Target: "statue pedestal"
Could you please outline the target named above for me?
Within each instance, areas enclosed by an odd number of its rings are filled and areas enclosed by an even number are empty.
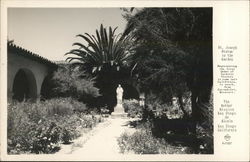
[[[118,117],[127,117],[127,113],[125,113],[124,109],[122,104],[117,104],[114,109],[114,112],[111,113],[111,117],[113,118]]]

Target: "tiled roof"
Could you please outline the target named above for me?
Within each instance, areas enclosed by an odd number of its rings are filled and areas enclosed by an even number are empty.
[[[8,43],[8,53],[9,51],[14,53],[15,54],[23,56],[37,62],[45,64],[49,66],[56,67],[57,65],[57,64],[49,60],[48,59],[41,56],[25,49],[16,45],[12,43]]]

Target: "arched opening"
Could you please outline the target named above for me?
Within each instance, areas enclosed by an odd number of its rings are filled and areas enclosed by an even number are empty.
[[[37,87],[35,78],[33,74],[30,70],[26,69],[20,69],[15,76],[13,86],[12,93],[13,91],[13,99],[21,102],[22,101],[26,101],[29,99],[35,99],[37,96]]]
[[[41,88],[41,94],[40,92],[41,98],[39,98],[43,101],[47,99],[53,98],[55,95],[53,91],[53,88],[57,87],[56,86],[52,79],[53,75],[51,74],[50,74],[46,76],[43,81]]]

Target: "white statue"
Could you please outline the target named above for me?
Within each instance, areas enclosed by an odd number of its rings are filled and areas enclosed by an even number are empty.
[[[116,90],[117,98],[117,104],[114,108],[114,112],[111,113],[112,117],[126,117],[127,115],[127,113],[125,113],[124,108],[122,103],[123,97],[123,89],[120,84],[119,84]]]
[[[120,84],[119,84],[116,90],[117,96],[117,105],[120,104],[122,104],[123,94],[123,89]]]

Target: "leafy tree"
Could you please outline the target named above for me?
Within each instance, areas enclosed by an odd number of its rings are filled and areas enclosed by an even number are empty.
[[[143,82],[151,85],[157,85],[156,89],[167,90],[162,94],[166,94],[172,91],[172,95],[177,95],[180,99],[187,89],[192,92],[192,115],[194,120],[199,120],[200,112],[196,102],[207,102],[209,99],[209,95],[212,84],[212,8],[143,8],[134,13],[127,10],[124,16],[128,21],[124,35],[131,35],[138,44],[135,55],[134,54],[135,60],[133,69],[135,75],[142,84]],[[147,82],[150,78],[151,82]],[[152,83],[159,83],[157,84],[150,84]]]
[[[95,82],[94,80],[95,78],[90,77],[86,72],[82,71],[77,67],[76,67],[69,65],[65,65],[59,67],[56,72],[54,72],[53,76],[53,80],[57,86],[53,89],[57,95],[57,96],[66,97],[72,97],[85,102],[85,103],[89,103],[91,99],[100,96],[99,91],[99,89],[94,86]]]
[[[172,103],[172,97],[175,96],[179,98],[180,106],[186,116],[187,114],[183,107],[184,103],[182,103],[182,98],[188,90],[187,85],[185,81],[186,76],[186,72],[188,65],[188,61],[185,59],[187,54],[182,51],[174,49],[157,49],[148,51],[145,47],[141,49],[136,52],[142,52],[145,57],[140,57],[142,58],[134,59],[139,61],[134,63],[136,65],[133,71],[134,77],[138,82],[142,90],[148,94],[153,93],[158,96],[159,99],[163,102],[167,102]],[[135,58],[137,54],[139,55],[141,54],[136,53]]]

